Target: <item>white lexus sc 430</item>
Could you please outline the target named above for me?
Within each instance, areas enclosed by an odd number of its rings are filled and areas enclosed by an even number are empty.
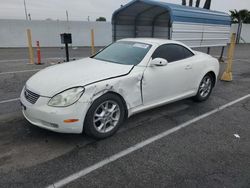
[[[206,54],[200,52],[194,51],[180,42],[160,39],[140,38],[134,39],[126,39],[120,40],[108,46],[92,57],[78,60],[73,62],[52,66],[44,69],[32,76],[26,83],[21,93],[22,110],[25,117],[31,124],[53,131],[63,133],[85,133],[95,138],[101,139],[113,135],[119,128],[126,118],[134,114],[172,102],[186,98],[192,97],[197,101],[204,101],[208,99],[215,85],[219,71],[219,65],[218,60]]]

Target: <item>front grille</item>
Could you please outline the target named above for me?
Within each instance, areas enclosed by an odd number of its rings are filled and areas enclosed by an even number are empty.
[[[26,88],[25,87],[24,95],[27,101],[28,101],[32,104],[35,104],[39,98],[40,96],[37,94],[33,92],[32,92]]]

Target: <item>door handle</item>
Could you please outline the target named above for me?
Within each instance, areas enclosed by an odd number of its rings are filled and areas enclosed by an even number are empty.
[[[184,68],[187,70],[192,69],[192,66],[190,65],[188,65]]]

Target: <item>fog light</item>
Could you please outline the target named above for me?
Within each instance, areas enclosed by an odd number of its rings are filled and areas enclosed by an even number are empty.
[[[57,125],[58,124],[50,123],[51,127],[56,128],[60,127]]]
[[[48,122],[41,120],[41,123],[45,126],[53,128],[59,128],[59,125],[57,124]]]

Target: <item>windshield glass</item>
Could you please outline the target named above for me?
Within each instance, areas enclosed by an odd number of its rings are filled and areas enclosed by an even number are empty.
[[[130,65],[136,65],[140,63],[143,59],[151,47],[151,45],[143,43],[133,42],[125,41],[121,41],[112,44],[91,58],[93,58],[99,60],[107,61],[109,62],[121,64]]]

